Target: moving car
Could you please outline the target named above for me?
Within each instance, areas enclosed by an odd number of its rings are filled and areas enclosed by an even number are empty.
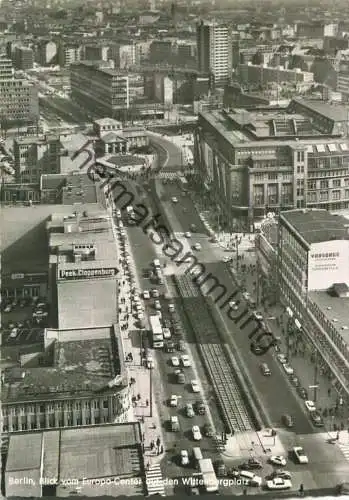
[[[174,313],[175,312],[175,308],[174,304],[170,303],[168,306],[168,310],[170,313]]]
[[[222,260],[223,263],[228,263],[232,260],[230,256],[224,256]]]
[[[173,203],[177,203],[178,201],[179,200],[175,197],[172,197],[171,200]]]
[[[173,407],[177,407],[178,405],[178,399],[177,395],[171,395],[170,402],[170,406]]]
[[[288,361],[286,355],[282,353],[278,353],[280,354],[277,354],[277,358],[280,363],[283,364],[287,364]]]
[[[324,426],[324,422],[320,413],[316,410],[310,413],[310,416],[313,423],[316,427],[322,427]]]
[[[197,251],[200,251],[201,249],[202,248],[200,243],[196,243],[193,245],[193,249]]]
[[[191,365],[190,359],[188,355],[182,355],[181,358],[181,360],[183,367],[190,367]]]
[[[171,337],[171,332],[169,328],[163,328],[163,333],[164,339],[170,339]]]
[[[199,426],[195,425],[192,428],[193,439],[196,441],[200,441],[202,439],[202,435]]]
[[[188,451],[186,450],[181,450],[180,454],[181,458],[181,465],[184,466],[188,465],[189,463],[189,458]]]
[[[277,456],[271,456],[269,460],[270,463],[274,465],[282,466],[286,466],[287,461],[286,461],[285,457],[284,457],[280,455],[275,455]]]
[[[200,392],[200,388],[197,380],[192,380],[191,383],[192,390],[194,393],[198,393]]]
[[[188,232],[184,232],[186,233],[184,234],[186,238],[191,238],[191,233],[187,231]]]
[[[187,403],[185,407],[186,416],[189,418],[193,418],[195,415],[194,408],[193,410],[193,405],[191,403]]]
[[[253,457],[248,460],[248,461],[244,463],[239,466],[240,469],[247,470],[261,469],[263,466],[261,462],[257,459]]]
[[[148,290],[144,290],[143,293],[143,298],[146,300],[150,299],[150,294]]]
[[[271,371],[269,367],[266,363],[262,363],[260,366],[261,371],[264,376],[269,376],[271,375]]]
[[[295,458],[299,464],[308,464],[309,462],[309,460],[302,447],[294,447],[293,449],[293,453],[295,457]]]
[[[203,431],[205,436],[208,437],[213,437],[214,433],[213,427],[208,423],[207,422],[204,426]]]
[[[284,414],[282,417],[282,422],[287,428],[291,428],[295,425],[294,424],[293,420],[291,416],[287,414]]]
[[[314,402],[311,400],[307,400],[304,402],[305,406],[309,412],[313,412],[316,411],[316,407]]]
[[[253,317],[254,316],[256,320],[261,321],[263,321],[263,317],[262,313],[258,311],[254,311],[253,313]]]
[[[152,297],[155,298],[159,298],[159,291],[157,289],[153,289],[152,292]]]
[[[170,358],[172,359],[171,360],[172,366],[177,367],[179,367],[180,364],[179,359],[178,357],[174,356]]]
[[[292,375],[294,374],[294,370],[288,363],[284,363],[283,366],[284,370],[288,375]]]
[[[268,480],[266,481],[266,485],[267,489],[272,490],[284,490],[289,489],[293,486],[292,485],[291,481],[289,479],[285,479],[278,477],[273,478],[275,479]]]
[[[223,460],[217,460],[214,464],[215,472],[216,470],[216,475],[219,477],[226,477],[227,475],[227,469],[225,464]]]
[[[19,330],[19,329],[15,327],[15,328],[12,329],[10,335],[11,338],[16,338],[18,334]]]
[[[161,308],[161,304],[159,300],[155,300],[154,305],[154,306],[156,310],[160,310]]]
[[[5,313],[8,313],[12,311],[12,305],[7,305],[4,310]]]
[[[239,301],[230,301],[229,303],[229,307],[233,310],[235,311],[238,310],[239,305]]]
[[[277,477],[284,479],[291,479],[291,473],[288,471],[278,469],[274,471],[266,478],[269,479],[273,479]]]

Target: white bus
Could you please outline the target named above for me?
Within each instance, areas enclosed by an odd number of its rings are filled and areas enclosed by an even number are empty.
[[[152,335],[152,340],[153,348],[163,348],[164,344],[163,329],[158,315],[152,315],[148,318],[150,318],[150,322]]]
[[[209,493],[218,491],[219,484],[215,473],[213,465],[212,460],[207,458],[202,458],[204,459],[199,460],[199,470],[202,476],[204,486],[207,492]]]

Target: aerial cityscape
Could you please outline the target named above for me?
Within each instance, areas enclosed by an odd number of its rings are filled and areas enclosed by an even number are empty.
[[[0,5],[0,42],[1,358],[1,497],[131,497],[211,495],[286,498],[321,496],[328,498],[349,495],[349,5],[348,1],[284,0],[75,0],[1,0]]]

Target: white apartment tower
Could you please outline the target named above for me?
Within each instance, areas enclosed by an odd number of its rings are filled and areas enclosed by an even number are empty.
[[[207,22],[201,21],[197,26],[197,42],[198,64],[198,69],[200,73],[208,73],[212,76],[215,87],[223,86],[229,82],[231,78],[232,68],[232,48],[231,31],[229,27],[224,25],[218,24],[214,22]]]

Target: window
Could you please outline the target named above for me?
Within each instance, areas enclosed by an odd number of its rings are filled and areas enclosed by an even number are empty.
[[[274,180],[278,179],[278,173],[269,173],[268,175],[268,179],[270,180]]]
[[[313,190],[311,189],[316,189],[316,182],[312,181],[313,182],[308,182],[308,189]]]
[[[328,188],[329,184],[330,183],[326,180],[322,180],[324,181],[320,181],[320,187],[321,189],[325,189]]]
[[[336,179],[334,180],[333,181],[333,187],[340,187],[341,185],[341,181],[340,179]]]
[[[327,201],[328,199],[328,191],[320,191],[320,201]]]
[[[104,409],[108,409],[108,400],[103,400],[103,407]]]
[[[345,198],[347,198],[348,200],[349,196],[349,189],[346,189],[345,192]]]
[[[341,191],[339,190],[336,190],[332,191],[332,199],[335,200],[339,200],[341,197]]]

